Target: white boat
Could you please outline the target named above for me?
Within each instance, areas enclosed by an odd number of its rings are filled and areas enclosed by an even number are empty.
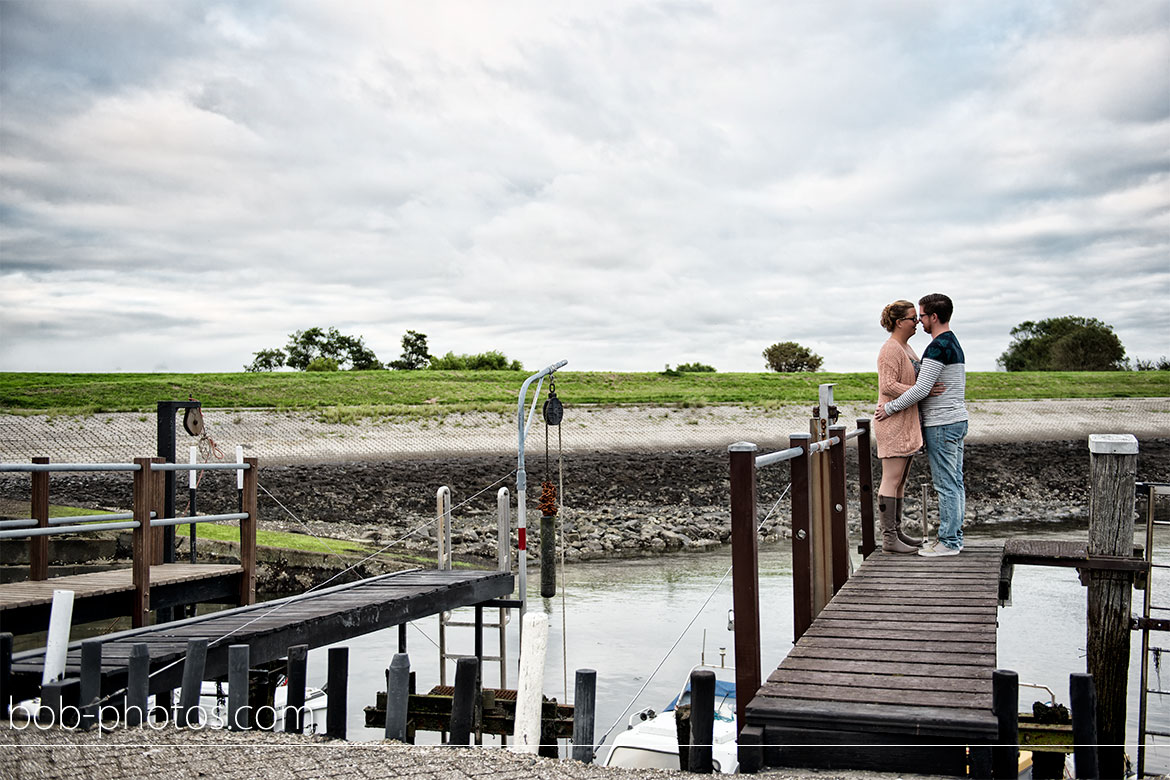
[[[678,695],[660,712],[647,708],[631,716],[627,730],[615,737],[603,765],[612,767],[680,769],[679,749],[675,712],[677,706],[690,704],[690,673],[686,682]],[[738,771],[736,732],[736,702],[734,681],[716,677],[716,683],[712,754],[713,767],[716,772],[733,774]],[[719,674],[735,674],[733,669],[700,664],[691,670],[708,669]]]

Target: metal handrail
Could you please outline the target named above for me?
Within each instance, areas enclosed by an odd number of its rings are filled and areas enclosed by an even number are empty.
[[[134,515],[131,511],[123,513],[117,513],[50,517],[47,521],[49,526],[59,526],[74,523],[108,522],[132,519]],[[0,529],[36,527],[39,522],[34,518],[23,518],[19,519],[0,520]],[[152,519],[156,516],[155,512],[151,512]]]
[[[800,455],[804,450],[799,447],[793,447],[786,449],[755,457],[755,465],[757,469],[766,467],[773,464],[790,460]]]
[[[184,517],[154,519],[150,522],[151,527],[157,527],[185,525],[228,520],[243,520],[249,517],[248,513],[227,513],[229,514],[207,515],[200,515]]]
[[[251,468],[251,464],[241,462],[239,463],[152,463],[150,467],[152,471],[169,472],[215,470],[246,470]]]
[[[27,464],[11,463],[0,463],[0,472],[85,472],[108,471],[140,471],[139,464],[111,463],[80,464],[76,463],[49,463],[43,464],[31,463]]]
[[[0,531],[0,539],[19,538],[42,536],[71,533],[85,533],[106,530],[126,530],[139,528],[139,521],[127,521],[129,522],[95,523],[80,525],[54,526],[39,528],[6,530]]]

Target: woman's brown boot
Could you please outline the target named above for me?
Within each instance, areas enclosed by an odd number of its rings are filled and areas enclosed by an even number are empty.
[[[878,512],[882,536],[882,548],[883,552],[902,553],[915,553],[918,549],[901,541],[898,534],[896,522],[896,498],[878,495]]]
[[[923,542],[923,538],[912,536],[902,530],[901,526],[903,510],[903,497],[894,498],[895,504],[895,527],[898,538],[904,544],[919,548]]]

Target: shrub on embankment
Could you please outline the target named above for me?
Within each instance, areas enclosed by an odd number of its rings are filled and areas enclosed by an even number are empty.
[[[382,406],[397,414],[433,414],[435,410],[452,411],[478,410],[507,412],[516,409],[516,395],[527,373],[518,371],[383,371],[169,374],[128,373],[92,374],[0,372],[0,411],[65,413],[154,411],[158,400],[198,399],[207,408],[318,409],[337,406]],[[578,372],[564,371],[557,374],[558,393],[566,403],[613,405],[678,405],[733,404],[749,406],[814,402],[820,383],[834,383],[837,401],[869,401],[876,398],[876,373],[744,373]],[[968,400],[1021,400],[1058,398],[1170,397],[1170,375],[1163,372],[973,372],[967,375]]]

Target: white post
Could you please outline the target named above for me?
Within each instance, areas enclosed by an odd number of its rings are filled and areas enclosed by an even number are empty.
[[[189,471],[189,489],[192,490],[196,489],[198,481],[198,471],[194,468]],[[189,446],[189,463],[194,466],[198,461],[198,446]]]
[[[511,572],[510,527],[511,523],[510,512],[510,493],[508,487],[501,487],[497,493],[498,537],[498,570],[507,572]]]
[[[438,569],[443,570],[452,570],[451,539],[451,503],[449,486],[439,486],[436,492],[436,507],[438,526],[437,536],[438,548]]]
[[[46,645],[45,662],[42,678],[42,685],[61,679],[64,673],[69,640],[75,592],[68,590],[54,590]]]
[[[244,488],[244,471],[242,468],[237,470],[237,489],[241,492]],[[244,454],[243,454],[243,445],[236,445],[236,463],[241,464],[243,463]]]
[[[514,753],[537,753],[540,745],[542,688],[548,639],[548,618],[545,613],[527,613],[523,619],[523,627],[514,733],[514,743],[510,748]]]

